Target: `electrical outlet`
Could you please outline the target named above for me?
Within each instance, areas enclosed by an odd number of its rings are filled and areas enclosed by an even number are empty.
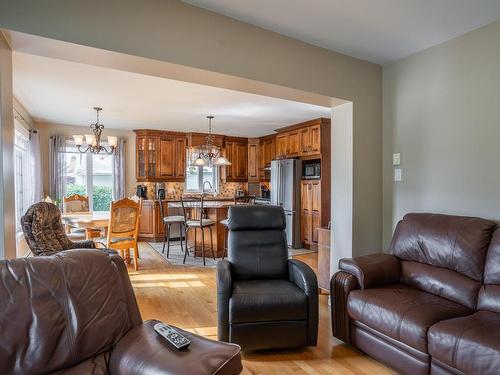
[[[402,180],[402,172],[401,168],[398,168],[394,169],[394,181],[397,181],[398,182]]]

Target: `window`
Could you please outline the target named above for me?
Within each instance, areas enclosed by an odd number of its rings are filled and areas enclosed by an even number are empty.
[[[205,184],[205,191],[215,193],[218,189],[218,168],[214,166],[211,167],[207,166],[193,166],[187,161],[186,170],[186,180],[185,189],[187,192],[191,192],[202,193],[204,182]],[[210,187],[206,182],[207,180],[210,184]],[[186,160],[189,161],[189,154]]]
[[[113,159],[112,155],[87,153],[83,154],[78,151],[72,140],[68,140],[66,144],[66,150],[64,155],[65,175],[65,197],[75,194],[85,195],[89,197],[89,205],[93,211],[104,211],[109,210],[110,204],[113,198]]]
[[[15,165],[15,176],[14,180],[15,186],[15,197],[16,219],[16,231],[21,232],[22,230],[20,220],[28,208],[33,202],[32,190],[33,184],[32,180],[30,151],[29,149],[30,145],[29,134],[21,125],[16,126],[15,135],[14,155]]]

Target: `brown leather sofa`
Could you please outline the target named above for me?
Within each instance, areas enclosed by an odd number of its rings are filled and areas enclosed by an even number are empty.
[[[500,229],[495,222],[477,218],[430,214],[408,214],[397,225],[390,248],[392,254],[376,254],[341,260],[339,264],[340,271],[333,276],[331,282],[333,335],[404,374],[500,374]]]
[[[153,329],[154,321],[142,321],[125,264],[117,254],[108,255],[96,250],[68,250],[49,256],[18,259],[0,262],[0,374],[57,374],[74,375],[89,374],[100,375],[107,374],[196,375],[207,374],[228,375],[239,374],[242,370],[239,346],[211,340],[180,330],[191,342],[190,348],[180,352],[170,346]]]

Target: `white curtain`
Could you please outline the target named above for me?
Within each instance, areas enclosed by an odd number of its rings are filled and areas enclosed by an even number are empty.
[[[43,181],[42,174],[41,157],[39,132],[36,130],[32,130],[30,136],[30,145],[29,149],[30,159],[30,166],[31,170],[30,176],[32,177],[33,187],[31,193],[31,202],[34,203],[41,201],[43,199],[42,184]]]
[[[125,185],[125,141],[122,139],[118,139],[117,148],[113,156],[113,177],[114,175],[113,184],[113,198],[115,201],[123,198],[126,196]]]
[[[57,200],[58,203],[61,203],[65,193],[66,170],[64,157],[65,147],[65,143],[66,141],[64,136],[56,135],[49,138],[49,196],[53,199]]]

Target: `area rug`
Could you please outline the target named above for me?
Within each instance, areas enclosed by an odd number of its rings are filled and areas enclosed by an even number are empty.
[[[194,258],[192,249],[189,254],[186,258],[185,264],[183,264],[184,253],[181,249],[179,242],[171,242],[170,245],[169,257],[167,259],[167,247],[165,244],[165,252],[166,253],[162,254],[163,242],[148,242],[148,244],[162,256],[166,261],[172,265],[176,266],[195,267],[203,267],[203,257],[198,257]],[[205,268],[215,268],[216,264],[219,259],[213,260],[210,250],[207,250],[205,260]]]
[[[191,251],[189,255],[187,256],[185,265],[183,263],[184,254],[181,248],[179,242],[171,242],[170,247],[169,257],[167,259],[166,252],[166,245],[165,248],[165,252],[166,253],[162,254],[163,242],[148,242],[149,245],[163,257],[166,261],[172,265],[176,266],[193,267],[203,267],[203,259],[199,257],[194,258]],[[294,256],[306,254],[315,252],[316,251],[305,249],[289,249],[289,258],[292,258]],[[206,253],[206,259],[205,257],[206,264],[205,268],[215,268],[217,261],[221,259],[217,257],[215,261],[210,257],[211,253],[209,249]]]

